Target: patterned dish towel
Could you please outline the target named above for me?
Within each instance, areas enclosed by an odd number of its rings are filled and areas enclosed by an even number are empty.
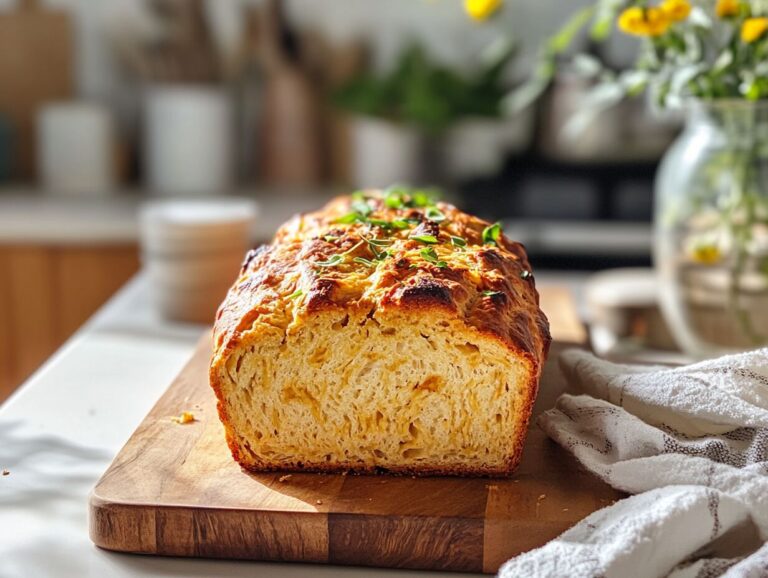
[[[715,576],[768,578],[768,348],[678,368],[645,367],[611,364],[582,351],[566,351],[559,360],[573,394],[562,394],[555,407],[541,415],[537,424],[556,442],[575,455],[582,465],[612,486],[634,495],[592,514],[548,544],[510,560],[500,569],[500,577],[646,577],[665,576],[699,578]]]

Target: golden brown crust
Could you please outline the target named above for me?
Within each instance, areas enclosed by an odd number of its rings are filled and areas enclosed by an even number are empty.
[[[272,244],[248,253],[239,276],[219,310],[214,327],[214,353],[211,369],[211,383],[219,399],[219,413],[226,427],[228,421],[218,381],[218,367],[256,320],[282,334],[296,320],[332,309],[372,313],[377,310],[412,312],[443,311],[462,320],[467,326],[502,343],[508,350],[528,359],[532,370],[521,418],[527,423],[536,396],[539,375],[551,341],[546,318],[539,308],[539,298],[524,248],[501,234],[494,242],[484,242],[483,232],[490,224],[442,202],[435,205],[444,218],[438,223],[426,217],[424,208],[410,207],[389,208],[382,195],[371,191],[364,200],[370,213],[355,222],[346,223],[361,199],[338,197],[320,211],[297,216],[279,229]],[[504,471],[462,471],[389,470],[399,473],[418,474],[455,473],[503,475],[512,471],[519,461],[523,439],[510,440],[516,450]],[[244,464],[239,447],[228,432],[228,441],[235,459]],[[311,469],[336,471],[345,467],[319,465]],[[422,242],[430,236],[439,241],[433,245]],[[412,237],[426,235],[421,241]]]

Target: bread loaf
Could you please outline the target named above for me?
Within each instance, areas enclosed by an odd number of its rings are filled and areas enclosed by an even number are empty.
[[[279,229],[272,244],[250,252],[216,317],[210,381],[218,399],[219,414],[234,458],[248,470],[389,472],[413,474],[506,475],[512,472],[520,458],[541,369],[550,341],[547,321],[539,308],[533,277],[522,245],[509,241],[497,227],[442,203],[434,204],[419,192],[393,190],[336,198],[320,211],[296,217]]]

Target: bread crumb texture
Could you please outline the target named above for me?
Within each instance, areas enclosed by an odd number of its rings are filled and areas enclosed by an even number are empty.
[[[197,420],[192,412],[184,411],[179,415],[171,418],[172,421],[178,424],[188,424]]]
[[[216,317],[210,380],[218,399],[218,409],[234,458],[249,470],[389,472],[415,474],[509,474],[519,461],[541,369],[550,341],[547,320],[540,310],[531,270],[522,246],[507,239],[499,228],[444,203],[433,203],[416,191],[368,191],[335,199],[318,212],[298,216],[279,229],[273,242],[250,253]]]

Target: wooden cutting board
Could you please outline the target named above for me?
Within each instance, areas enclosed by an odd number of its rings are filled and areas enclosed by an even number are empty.
[[[532,425],[520,467],[511,479],[455,478],[425,478],[315,474],[250,474],[241,470],[230,456],[207,381],[210,341],[205,337],[193,357],[139,427],[93,490],[90,505],[90,535],[98,547],[125,552],[178,556],[312,562],[403,568],[495,572],[507,558],[543,544],[591,513],[622,496],[578,466],[574,459]],[[545,370],[535,413],[550,407],[564,387],[555,359],[564,341],[583,342],[584,334],[566,290],[546,290],[542,292],[543,309],[550,315],[556,342]],[[170,417],[192,410],[197,421],[186,425],[175,424]]]
[[[47,102],[70,99],[74,92],[74,79],[73,31],[69,13],[41,6],[40,0],[17,0],[13,9],[0,12],[0,113],[9,119],[13,132],[13,170],[15,178],[28,179],[34,177],[36,165],[36,119],[39,108]]]

